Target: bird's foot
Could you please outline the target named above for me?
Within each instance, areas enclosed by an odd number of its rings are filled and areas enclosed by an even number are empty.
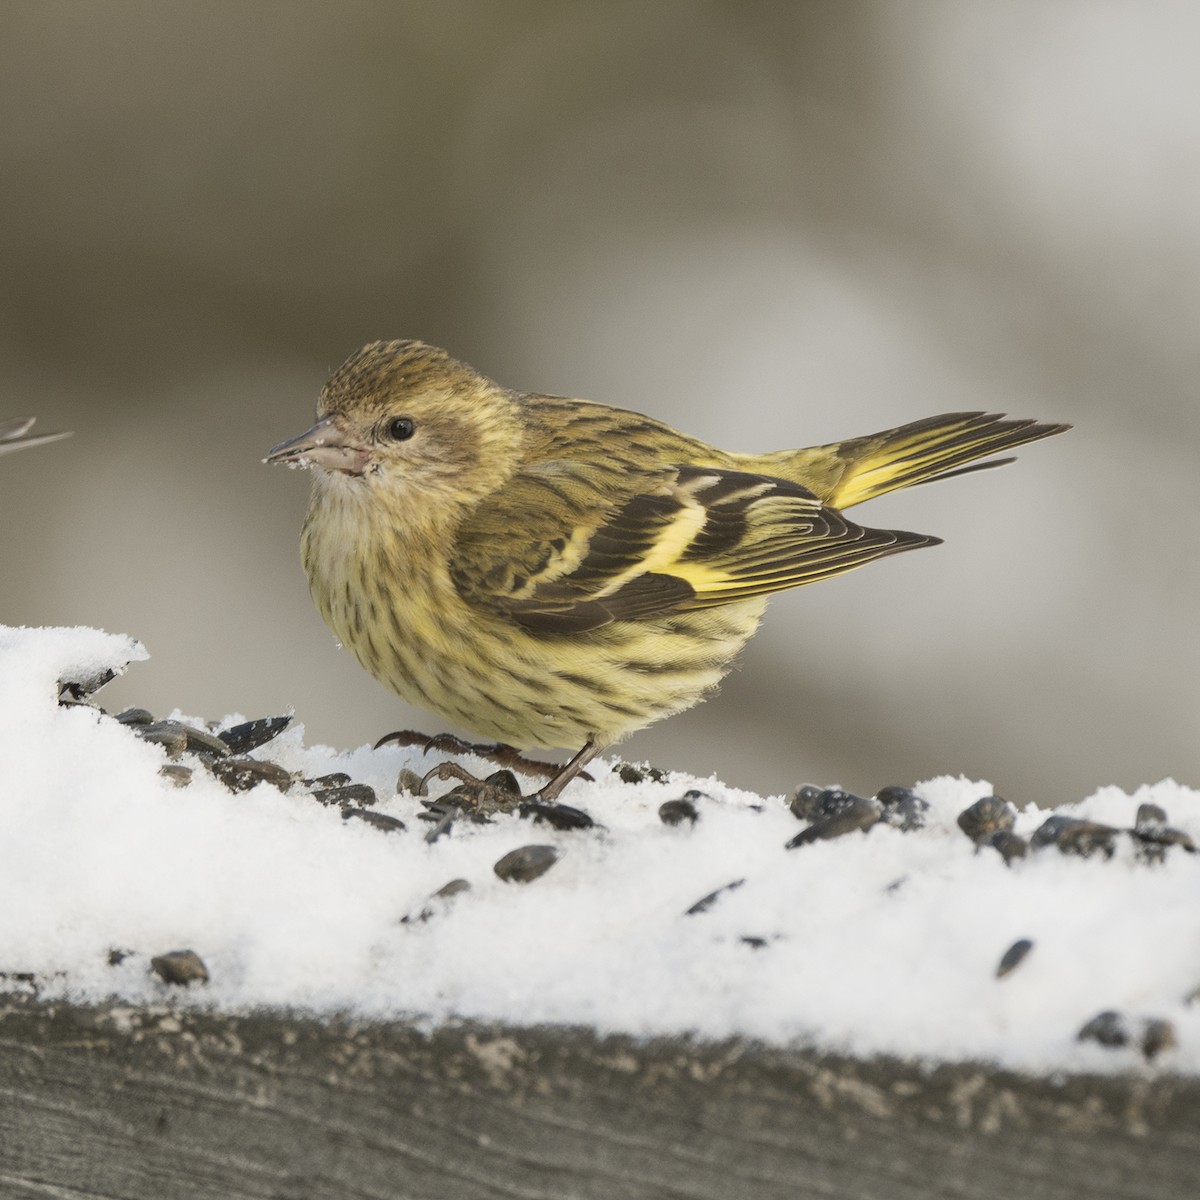
[[[425,794],[427,782],[436,779],[458,781],[455,787],[438,797],[421,801],[425,811],[421,815],[422,819],[432,822],[432,828],[425,834],[425,840],[430,843],[449,833],[454,822],[461,818],[477,823],[489,823],[494,813],[510,813],[522,803],[520,788],[512,771],[502,769],[482,780],[472,775],[457,763],[445,762],[430,770],[421,780],[416,790],[418,795]]]
[[[431,780],[455,780],[457,785],[441,796],[421,801],[427,811],[423,817],[434,823],[425,840],[432,842],[449,832],[454,821],[462,816],[476,822],[488,822],[493,814],[518,811],[522,817],[546,822],[559,829],[591,828],[596,823],[582,810],[556,803],[558,795],[567,784],[577,777],[591,779],[582,769],[600,749],[592,738],[566,765],[532,763],[508,746],[476,746],[447,734],[433,739],[410,731],[400,731],[382,739],[376,744],[420,745],[424,750],[438,749],[474,754],[496,761],[495,752],[502,752],[505,760],[524,770],[531,764],[550,777],[542,787],[528,796],[523,796],[513,770],[504,767],[481,780],[457,763],[449,761],[438,764],[418,780],[413,780],[413,791],[423,796]]]
[[[563,769],[560,765],[526,757],[513,747],[503,743],[472,743],[448,733],[432,736],[416,731],[407,730],[393,732],[379,739],[375,744],[375,749],[390,743],[407,747],[417,746],[426,752],[440,752],[450,754],[469,754],[494,763],[498,766],[527,775],[553,780]],[[579,777],[590,781],[592,777],[585,772],[581,772]]]
[[[445,794],[425,803],[428,808],[453,809],[462,814],[468,814],[477,820],[485,820],[496,812],[512,812],[522,801],[520,787],[511,770],[502,769],[483,779],[479,779],[457,763],[443,762],[425,774],[421,781],[422,791],[431,780],[457,780],[457,785]]]
[[[431,770],[421,779],[419,791],[423,792],[430,779],[457,780],[456,786],[442,796],[422,802],[427,810],[425,817],[435,824],[426,837],[430,843],[449,831],[455,819],[464,816],[476,822],[486,822],[497,812],[509,813],[516,809],[521,817],[544,822],[559,830],[591,829],[596,823],[585,811],[571,806],[557,803],[555,799],[565,784],[578,775],[582,757],[577,755],[543,788],[526,797],[522,795],[516,779],[511,770],[501,769],[481,781],[455,762],[444,762]]]

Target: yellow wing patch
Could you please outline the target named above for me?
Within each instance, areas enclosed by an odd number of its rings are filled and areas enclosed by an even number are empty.
[[[620,620],[650,620],[683,611],[739,601],[837,575],[888,554],[935,543],[938,539],[897,531],[868,529],[853,523],[796,483],[746,472],[682,466],[648,478],[623,478],[626,492],[611,496],[615,479],[592,476],[591,503],[579,504],[584,493],[560,489],[558,506],[548,506],[529,480],[520,481],[497,499],[496,506],[461,533],[451,565],[452,578],[464,598],[530,628],[571,635]],[[529,541],[531,529],[542,534]]]

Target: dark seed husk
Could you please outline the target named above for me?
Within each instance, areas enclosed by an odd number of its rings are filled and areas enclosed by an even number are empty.
[[[853,796],[848,803],[833,815],[817,820],[786,843],[785,848],[792,849],[818,841],[836,838],[858,830],[867,831],[881,819],[881,807],[873,801]]]
[[[1174,1048],[1178,1045],[1178,1039],[1174,1025],[1168,1020],[1155,1018],[1145,1020],[1139,1041],[1139,1046],[1146,1059],[1152,1060],[1163,1051]]]
[[[107,667],[92,671],[81,670],[75,677],[59,679],[59,704],[69,704],[85,700],[117,676],[117,670]]]
[[[312,778],[302,778],[300,782],[306,787],[315,790],[321,790],[334,789],[350,783],[352,778],[347,773],[338,771]]]
[[[999,852],[1007,865],[1011,865],[1014,860],[1026,857],[1028,849],[1028,843],[1022,836],[1007,830],[999,830],[987,837],[979,843],[980,847],[992,847]]]
[[[1113,1010],[1105,1010],[1093,1017],[1079,1030],[1076,1039],[1080,1041],[1093,1040],[1106,1047],[1121,1047],[1128,1044],[1130,1036],[1126,1020],[1120,1012]]]
[[[814,808],[817,798],[826,790],[813,784],[804,783],[796,788],[789,800],[789,809],[798,820],[810,821],[817,815]]]
[[[1168,821],[1168,816],[1164,809],[1159,806],[1148,803],[1142,803],[1138,808],[1135,820],[1135,828],[1141,828],[1147,826],[1165,826]]]
[[[669,774],[651,766],[638,766],[633,764],[621,762],[613,765],[613,770],[623,782],[631,784],[638,784],[648,780],[652,782],[666,782]]]
[[[1063,828],[1078,818],[1059,815],[1053,815],[1046,818],[1029,839],[1030,849],[1038,850],[1057,844],[1058,838]]]
[[[447,909],[454,897],[470,890],[471,886],[467,880],[457,877],[444,885],[431,895],[427,903],[417,912],[406,915],[400,919],[402,924],[415,924],[427,922],[440,911]]]
[[[912,798],[920,799],[917,793],[911,788],[899,785],[887,785],[878,790],[874,798],[886,808],[899,805]],[[923,808],[928,809],[928,803],[922,800]]]
[[[1179,846],[1188,853],[1196,853],[1196,845],[1191,836],[1185,832],[1166,825],[1143,825],[1130,831],[1142,857],[1149,861],[1160,862],[1164,860],[1166,849],[1171,846]]]
[[[110,966],[118,966],[128,958],[132,956],[135,952],[132,950],[120,948],[113,948],[109,950],[107,957],[107,964]]]
[[[229,755],[228,747],[215,735],[178,721],[166,720],[143,724],[130,725],[130,729],[145,740],[163,745],[172,755],[184,752],[194,753],[202,757],[223,758]]]
[[[876,793],[875,799],[882,807],[882,818],[883,822],[906,832],[922,828],[925,823],[925,815],[929,808],[929,804],[910,788],[893,785],[889,785]]]
[[[1014,942],[1005,952],[1001,958],[995,972],[996,978],[1002,978],[1009,974],[1021,964],[1033,948],[1033,941],[1025,937]]]
[[[147,709],[135,707],[129,707],[116,714],[114,719],[124,725],[138,725],[149,724],[154,721],[153,714]]]
[[[231,754],[242,755],[265,744],[277,736],[291,724],[293,719],[291,715],[256,719],[238,724],[218,732],[217,736]]]
[[[494,772],[484,779],[484,784],[501,792],[513,797],[521,797],[520,785],[515,775],[511,770],[504,768]]]
[[[193,950],[177,950],[151,959],[151,967],[164,982],[174,985],[187,986],[194,982],[208,982],[209,974],[205,964]]]
[[[1115,851],[1115,839],[1120,831],[1113,827],[1097,822],[1083,820],[1076,824],[1065,827],[1059,834],[1057,844],[1061,852],[1087,858],[1098,852],[1105,857],[1111,857]]]
[[[159,774],[171,782],[177,787],[187,786],[192,780],[193,770],[189,767],[176,764],[166,764],[159,768]]]
[[[190,753],[194,753],[203,757],[221,758],[228,757],[230,753],[229,748],[221,738],[204,730],[179,722],[164,722],[167,724],[175,726],[182,731],[186,739],[186,750]]]
[[[766,948],[769,944],[768,939],[754,935],[743,935],[738,939],[740,943],[748,946],[753,949],[759,949]]]
[[[405,792],[411,795],[420,797],[428,795],[428,790],[421,775],[408,768],[403,768],[399,772],[397,780],[397,792]]]
[[[341,812],[343,820],[359,819],[376,828],[386,832],[403,832],[407,827],[402,820],[366,809],[344,807]]]
[[[145,741],[161,746],[170,758],[179,757],[187,748],[187,736],[180,730],[164,722],[153,722],[153,723],[129,726],[130,730],[138,737]]]
[[[494,864],[494,873],[505,882],[527,883],[541,876],[553,866],[559,857],[559,852],[554,846],[533,844],[521,847],[507,853]]]
[[[235,792],[247,791],[260,783],[267,783],[286,793],[293,781],[292,774],[276,763],[242,756],[214,760],[209,763],[210,770],[226,787]]]
[[[699,818],[699,812],[695,804],[686,797],[665,802],[658,809],[659,818],[665,824],[675,826],[687,821],[693,825]]]
[[[534,800],[526,800],[519,805],[518,811],[521,818],[532,818],[535,823],[544,821],[555,829],[565,831],[591,828],[595,826],[595,821],[584,811],[571,806],[553,803],[549,804]]]
[[[1058,815],[1047,818],[1030,838],[1030,848],[1039,849],[1053,845],[1065,854],[1087,857],[1099,852],[1105,857],[1111,857],[1115,849],[1115,840],[1120,831],[1114,827],[1084,819]]]
[[[819,821],[833,817],[870,801],[839,788],[826,788],[819,790],[815,796],[807,792],[807,784],[796,793],[791,806],[793,814],[804,820]],[[805,793],[802,800],[801,792]]]
[[[964,810],[958,815],[957,822],[960,828],[970,839],[978,844],[984,841],[992,834],[999,831],[1012,831],[1015,822],[1016,810],[1003,799],[994,795],[981,798]]]
[[[733,881],[719,888],[703,897],[687,909],[684,915],[697,915],[708,911],[722,895],[742,887],[746,880],[742,878]]]
[[[1134,843],[1135,855],[1140,862],[1150,865],[1157,865],[1165,863],[1167,848],[1162,842],[1144,837],[1144,831],[1130,830],[1130,835]]]
[[[357,805],[365,807],[374,805],[377,801],[376,792],[368,785],[357,783],[328,788],[317,788],[311,794],[319,803],[329,806],[338,806]]]
[[[458,814],[458,810],[451,808],[444,809],[434,809],[426,813],[420,813],[418,818],[435,822],[432,828],[427,831],[423,840],[428,844],[433,844],[441,837],[450,833],[454,822]]]

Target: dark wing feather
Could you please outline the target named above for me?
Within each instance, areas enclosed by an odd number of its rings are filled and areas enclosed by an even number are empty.
[[[461,595],[482,608],[507,615],[526,628],[547,632],[583,632],[615,621],[655,619],[683,611],[744,600],[836,575],[888,554],[935,543],[938,539],[897,531],[866,529],[819,502],[805,487],[778,478],[718,468],[674,466],[647,473],[556,461],[540,464],[521,473],[462,527],[451,560],[451,575]]]

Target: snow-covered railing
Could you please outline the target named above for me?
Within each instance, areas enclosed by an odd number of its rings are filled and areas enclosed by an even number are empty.
[[[0,629],[0,1003],[1,1147],[5,1177],[124,1195],[272,1195],[292,1154],[320,1179],[306,1195],[485,1195],[489,1172],[517,1195],[649,1195],[673,1183],[676,1195],[882,1195],[967,1194],[1009,1157],[1050,1196],[1071,1195],[1068,1177],[1085,1159],[1112,1176],[1112,1196],[1182,1195],[1183,1149],[1194,1155],[1200,1056],[1199,794],[1169,781],[1127,795],[1113,787],[1053,812],[1004,804],[987,784],[948,777],[863,798],[811,786],[788,798],[760,798],[707,780],[602,762],[568,789],[557,812],[505,798],[503,775],[484,815],[445,797],[455,782],[417,784],[447,753],[393,744],[341,753],[305,743],[301,723],[103,711],[100,685],[146,653],[131,639],[87,629]],[[209,1188],[146,1190],[173,1161]],[[916,1174],[901,1190],[870,1189],[888,1163]],[[427,1182],[390,1191],[371,1174],[386,1168]],[[97,1165],[89,1176],[65,1147],[83,1137]],[[456,758],[478,776],[496,767],[470,754]],[[249,1165],[233,1191],[223,1172],[239,1162]],[[1157,1183],[1119,1168],[1144,1161]]]

